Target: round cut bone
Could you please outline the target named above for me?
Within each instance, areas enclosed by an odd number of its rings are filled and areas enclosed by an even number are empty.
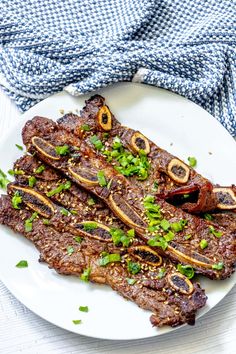
[[[48,218],[52,217],[55,211],[53,206],[50,200],[34,190],[30,188],[23,187],[15,185],[11,185],[10,188],[11,189],[19,192],[22,199],[25,204],[33,210],[35,211],[44,217]]]
[[[144,135],[139,132],[136,132],[132,135],[130,144],[132,149],[135,151],[133,152],[138,152],[141,150],[142,150],[147,154],[149,154],[150,150],[150,146],[148,140]]]
[[[103,129],[101,130],[110,131],[112,127],[112,116],[110,111],[108,107],[106,106],[102,106],[99,110],[97,115],[97,119],[99,126]]]
[[[180,273],[171,273],[173,274],[169,274],[167,278],[169,283],[171,286],[173,288],[183,294],[187,294],[190,295],[193,291],[194,290],[193,285],[191,282],[187,277]]]
[[[175,182],[183,184],[187,182],[189,178],[190,170],[188,166],[178,159],[174,158],[169,163],[167,169],[167,173]]]
[[[144,245],[140,245],[138,246],[130,247],[129,249],[129,253],[131,253],[134,257],[143,262],[153,266],[160,266],[162,263],[162,257],[155,251],[149,247]]]
[[[217,208],[221,209],[226,210],[236,209],[236,197],[234,191],[229,187],[217,187],[213,189],[213,193],[215,193],[219,202],[218,201]]]

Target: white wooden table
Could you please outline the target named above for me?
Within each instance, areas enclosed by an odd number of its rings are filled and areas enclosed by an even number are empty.
[[[0,353],[4,354],[15,353],[32,354],[51,353],[64,354],[75,353],[87,354],[98,353],[106,354],[110,353],[114,354],[153,353],[166,354],[221,353],[231,354],[236,352],[236,285],[232,290],[217,306],[206,315],[200,319],[194,327],[187,326],[169,334],[150,339],[130,341],[112,341],[95,339],[82,336],[68,332],[51,324],[40,318],[29,310],[14,297],[0,280]],[[4,93],[0,90],[0,130],[1,138],[8,131],[17,119],[21,119],[20,115],[15,106]]]

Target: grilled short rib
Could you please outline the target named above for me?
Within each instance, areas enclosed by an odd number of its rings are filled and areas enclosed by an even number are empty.
[[[107,243],[85,237],[81,242],[77,242],[74,235],[63,230],[59,231],[50,225],[45,225],[42,219],[37,216],[34,220],[32,230],[27,232],[25,228],[25,221],[31,217],[32,213],[23,207],[19,210],[13,208],[9,196],[2,196],[0,200],[0,222],[13,230],[22,234],[27,238],[32,241],[40,253],[40,260],[46,262],[50,268],[54,269],[60,274],[81,276],[86,271],[90,281],[108,285],[124,297],[135,302],[141,308],[152,311],[153,313],[150,319],[153,326],[158,326],[169,325],[174,327],[185,323],[194,324],[196,311],[205,305],[206,299],[205,293],[200,287],[198,283],[192,283],[185,277],[175,271],[175,267],[167,260],[161,267],[165,266],[165,273],[160,277],[159,269],[154,267],[144,267],[137,275],[131,275],[127,269],[127,259],[125,254],[119,249]],[[121,261],[110,263],[105,266],[100,265],[100,261],[102,252],[113,252],[120,255]],[[134,280],[134,285],[129,284],[127,280],[131,278]]]
[[[125,230],[127,228],[102,201],[97,198],[92,194],[83,189],[79,186],[72,182],[70,188],[61,191],[51,195],[50,198],[53,201],[62,205],[67,209],[77,211],[81,216],[85,217],[93,218],[95,221],[107,223],[116,227],[121,227]],[[28,186],[30,177],[35,177],[35,181],[34,188],[43,193],[46,194],[51,191],[56,190],[61,184],[65,185],[68,180],[56,170],[47,165],[44,164],[45,169],[39,173],[35,172],[43,165],[41,161],[31,155],[25,155],[18,159],[14,164],[14,170],[22,171],[22,174],[17,174],[15,177],[17,183]],[[220,211],[210,214],[203,214],[202,217],[209,220],[208,224],[214,226],[217,230],[220,226],[232,232],[236,232],[236,214],[232,211]]]
[[[189,212],[197,213],[212,210],[217,208],[224,209],[236,209],[236,197],[234,188],[213,186],[209,181],[179,159],[156,145],[139,132],[121,125],[114,116],[106,104],[104,98],[96,94],[90,98],[81,112],[81,116],[70,114],[64,116],[58,121],[60,125],[69,131],[83,138],[90,144],[95,134],[106,148],[105,151],[98,149],[117,165],[116,167],[132,180],[132,182],[144,189],[148,193],[155,191],[155,193],[163,198]],[[118,155],[114,153],[114,142],[117,137],[120,141],[121,146],[115,152],[120,151],[121,149],[137,156],[141,150],[147,153],[150,164],[147,176],[139,175],[134,169],[130,170],[122,165],[124,152]],[[83,127],[87,127],[86,131]]]
[[[143,202],[145,197],[140,189],[135,187],[122,175],[115,170],[85,142],[76,137],[72,132],[68,132],[59,125],[46,118],[36,117],[32,120],[27,122],[23,130],[23,140],[29,151],[36,154],[43,161],[61,171],[76,183],[101,198],[126,225],[134,229],[141,238],[145,241],[154,246],[158,246],[158,250],[176,262],[192,265],[200,273],[214,279],[223,279],[229,276],[234,271],[235,263],[235,232],[231,233],[222,228],[216,230],[203,220],[188,214],[172,206],[160,198],[153,208],[160,210],[160,218],[172,225],[184,220],[184,227],[176,232],[168,244],[164,240],[169,234],[169,229],[158,228],[158,234],[164,242],[164,248],[159,241],[155,242],[157,232],[150,232],[148,214]],[[56,153],[56,146],[61,146],[68,144],[68,154],[60,155]],[[99,171],[104,171],[105,179],[110,184],[101,186],[98,177]],[[200,248],[201,239],[207,241],[208,247]]]

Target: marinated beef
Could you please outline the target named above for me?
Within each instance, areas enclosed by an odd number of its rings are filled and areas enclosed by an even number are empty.
[[[96,135],[106,147],[105,151],[100,152],[107,155],[110,160],[113,155],[112,162],[116,164],[118,169],[132,180],[136,185],[145,190],[146,194],[152,192],[155,188],[155,194],[167,200],[172,203],[177,204],[184,210],[194,213],[208,211],[216,208],[217,204],[217,200],[211,182],[199,174],[192,168],[187,165],[182,161],[159,147],[139,132],[121,125],[114,116],[106,104],[104,98],[96,94],[90,98],[81,112],[81,116],[68,114],[57,121],[62,127],[84,139],[91,145],[91,136]],[[142,151],[146,153],[150,164],[146,175],[141,174],[134,169],[130,170],[122,166],[123,159],[113,154],[114,140],[118,137],[121,145],[120,150],[123,149],[136,156]],[[101,124],[102,116],[106,116],[109,123],[109,127],[105,124]],[[89,126],[89,130],[83,131],[85,125]]]
[[[23,130],[23,140],[30,152],[35,153],[43,161],[61,171],[76,183],[101,198],[120,219],[128,226],[134,229],[141,238],[150,245],[158,248],[158,250],[169,257],[174,261],[192,265],[200,273],[212,278],[223,279],[229,276],[234,271],[236,254],[235,249],[235,232],[230,232],[220,227],[217,231],[205,221],[184,212],[167,203],[162,199],[152,200],[153,205],[145,207],[145,191],[130,182],[122,175],[117,172],[103,157],[98,155],[87,143],[48,119],[36,116],[33,120],[27,122]],[[152,224],[152,209],[155,209],[155,218],[159,217],[154,229],[150,230]],[[67,153],[62,155],[57,153],[57,147],[63,147],[66,143]],[[204,240],[206,247],[201,247],[201,240]]]
[[[67,183],[68,179],[58,171],[45,164],[44,165],[45,169],[40,173],[35,172],[42,166],[42,162],[32,155],[25,155],[14,162],[14,169],[23,172],[15,176],[16,182],[18,182],[22,185],[28,186],[30,177],[35,177],[34,188],[43,194],[47,194],[52,191],[58,191],[50,195],[51,200],[63,206],[69,210],[76,212],[85,218],[92,218],[96,221],[110,224],[114,227],[120,227],[125,230],[127,228],[102,201],[95,196],[79,186],[72,182],[70,188],[59,191],[58,187]],[[202,219],[208,220],[208,224],[214,226],[217,230],[219,226],[232,232],[236,232],[236,213],[229,210],[210,214],[206,213],[201,215]]]
[[[37,215],[33,220],[31,230],[27,230],[25,226],[26,221],[32,217],[32,213],[21,206],[19,210],[12,207],[11,199],[7,196],[2,196],[0,200],[0,223],[8,226],[13,230],[22,234],[34,243],[40,253],[40,260],[46,262],[50,268],[54,269],[60,274],[81,276],[84,275],[83,279],[89,278],[90,281],[108,285],[124,297],[135,302],[141,308],[152,311],[151,322],[154,326],[158,326],[169,325],[174,327],[184,323],[194,324],[196,310],[205,305],[206,299],[204,292],[200,287],[198,283],[192,283],[185,277],[181,274],[176,272],[175,267],[167,259],[163,260],[160,277],[160,267],[148,266],[143,266],[138,274],[131,274],[127,265],[132,260],[132,256],[128,255],[122,250],[108,243],[86,237],[79,241],[75,236],[62,230],[57,230],[50,225],[45,225],[44,221]],[[106,264],[100,262],[104,254],[116,254],[116,261]],[[132,286],[127,280],[132,279]]]

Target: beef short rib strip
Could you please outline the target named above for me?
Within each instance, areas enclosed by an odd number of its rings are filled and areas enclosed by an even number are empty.
[[[24,155],[15,162],[14,167],[14,171],[21,171],[21,174],[17,174],[15,177],[17,183],[19,183],[23,186],[29,186],[29,180],[31,177],[35,177],[33,188],[37,190],[37,191],[46,195],[49,193],[51,201],[61,205],[75,213],[79,214],[80,218],[90,219],[99,222],[105,223],[114,226],[112,227],[127,229],[126,225],[121,222],[110,210],[103,202],[91,194],[74,183],[70,183],[67,189],[58,189],[59,186],[66,186],[69,180],[59,173],[59,172],[45,164],[44,165],[44,170],[40,173],[35,172],[43,165],[41,161],[30,155]]]
[[[54,194],[50,196],[50,199],[55,202],[60,204],[70,210],[75,211],[86,218],[93,218],[94,221],[107,223],[116,227],[126,229],[126,225],[120,221],[104,203],[93,195],[72,182],[70,188]],[[44,165],[45,169],[40,173],[35,172],[42,166],[42,162],[32,155],[25,155],[18,159],[14,164],[14,170],[21,171],[21,174],[16,174],[15,177],[16,181],[23,185],[28,186],[30,177],[35,177],[34,189],[35,189],[44,194],[57,189],[61,184],[65,185],[68,180],[56,170],[45,164]],[[236,212],[230,211],[225,211],[208,214],[203,214],[202,217],[206,219],[210,219],[209,225],[213,225],[216,229],[220,226],[232,232],[236,232]]]
[[[150,319],[153,326],[158,326],[169,325],[174,327],[184,323],[194,324],[196,311],[205,305],[206,299],[205,293],[200,287],[198,283],[191,284],[189,280],[186,285],[190,284],[192,290],[191,294],[184,294],[176,290],[179,283],[184,283],[185,277],[179,277],[173,268],[173,265],[165,264],[166,272],[161,279],[155,270],[142,270],[139,274],[131,275],[127,270],[125,257],[124,259],[121,253],[121,261],[110,263],[105,266],[100,266],[101,253],[111,251],[106,243],[95,240],[84,238],[80,243],[76,242],[74,236],[69,233],[55,230],[53,227],[45,225],[39,217],[34,218],[32,230],[27,232],[25,229],[25,220],[30,219],[31,213],[25,209],[16,210],[12,206],[9,196],[2,196],[0,200],[0,223],[6,225],[16,232],[20,233],[33,242],[40,253],[40,259],[48,264],[49,267],[54,269],[60,274],[81,276],[86,269],[90,281],[101,284],[106,284],[125,298],[135,302],[141,308],[152,311],[153,313]],[[134,279],[134,285],[128,284],[127,279]],[[68,248],[73,249],[73,252],[68,253]],[[152,275],[151,281],[146,277]],[[118,249],[114,250],[118,255]]]
[[[105,136],[105,146],[111,148],[113,144],[113,138],[118,136],[124,147],[132,153],[137,153],[141,149],[145,150],[151,160],[151,167],[148,178],[140,183],[145,185],[148,193],[152,192],[150,188],[156,180],[159,184],[156,193],[174,203],[178,203],[185,210],[191,212],[201,212],[217,208],[223,210],[236,210],[236,189],[234,185],[230,187],[212,186],[210,181],[203,177],[175,156],[157,146],[145,136],[139,132],[121,125],[107,106],[103,97],[99,95],[95,95],[90,98],[81,112],[81,117],[77,117],[77,124],[74,117],[67,119],[66,115],[58,121],[70,131],[71,122],[74,133],[81,133],[81,124],[88,124],[92,133],[98,134],[100,138],[104,141],[104,131],[110,135]],[[102,124],[102,118],[105,114],[110,124]],[[188,180],[184,182],[183,178],[189,174]],[[140,180],[136,177],[134,182],[138,184]],[[186,173],[182,176],[184,169]]]
[[[76,134],[81,137],[83,136],[90,144],[91,140],[91,134],[95,134],[103,143],[106,148],[105,152],[99,149],[102,154],[106,153],[110,160],[112,155],[112,147],[114,144],[114,138],[119,138],[123,148],[137,156],[141,150],[146,152],[150,163],[147,175],[143,177],[139,175],[126,174],[127,170],[121,167],[117,167],[127,176],[138,186],[146,191],[146,193],[150,193],[155,186],[155,193],[163,198],[167,199],[173,203],[178,202],[181,208],[189,212],[197,213],[215,209],[217,205],[216,195],[213,192],[213,187],[211,183],[182,161],[156,145],[139,132],[121,125],[114,116],[106,104],[104,98],[96,94],[90,98],[81,112],[81,117],[71,114],[62,117],[58,122],[67,130]],[[102,124],[102,117],[106,117],[110,124]],[[111,161],[119,165],[123,160],[117,161],[116,156]],[[89,126],[89,130],[83,131],[85,125]]]
[[[53,122],[48,119],[40,117],[36,117],[32,120],[27,122],[23,130],[23,140],[30,152],[35,153],[39,156],[41,160],[58,169],[71,178],[73,181],[101,198],[126,225],[132,228],[147,242],[153,241],[153,236],[157,238],[157,231],[153,235],[148,228],[148,221],[147,212],[144,206],[143,197],[139,189],[135,188],[125,177],[117,172],[105,161],[103,157],[99,156],[84,142],[74,138],[73,134],[67,132]],[[163,200],[158,200],[162,220],[166,220],[171,225],[184,219],[184,227],[174,234],[174,238],[163,248],[159,242],[150,245],[154,246],[158,246],[159,250],[174,261],[192,265],[200,273],[212,278],[223,279],[229,276],[234,271],[235,261],[235,233],[230,233],[221,228],[219,230],[209,229],[209,225],[205,221],[185,213],[180,209],[175,208]],[[68,148],[71,152],[64,156],[59,156],[56,152],[55,147],[59,145],[68,144]],[[109,188],[105,185],[101,186],[98,177],[98,173],[103,171],[105,180],[109,182]],[[158,235],[162,240],[167,237],[165,230],[158,228]],[[73,158],[73,152],[75,147],[80,149],[80,154]],[[207,243],[208,247],[200,247],[200,243],[204,239]]]

